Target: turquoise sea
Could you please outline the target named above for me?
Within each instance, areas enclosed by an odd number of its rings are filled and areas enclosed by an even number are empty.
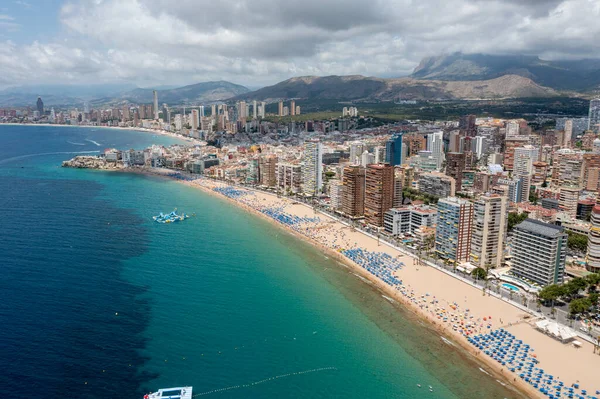
[[[195,393],[211,398],[522,398],[479,369],[480,365],[449,344],[409,313],[385,300],[378,291],[361,281],[346,268],[276,227],[218,198],[167,179],[120,173],[59,168],[61,162],[78,152],[97,151],[110,147],[124,149],[171,143],[177,140],[139,132],[104,129],[0,125],[0,324],[0,386],[13,397],[40,398],[140,398],[145,392],[169,386],[193,385]],[[197,216],[178,224],[163,225],[152,222],[151,216],[175,208]]]

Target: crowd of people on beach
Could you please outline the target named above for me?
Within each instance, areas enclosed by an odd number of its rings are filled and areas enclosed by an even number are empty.
[[[398,272],[406,266],[400,260],[384,252],[369,251],[359,246],[346,232],[351,227],[341,227],[333,221],[323,220],[319,217],[301,217],[285,211],[290,207],[298,205],[293,200],[279,198],[271,202],[258,196],[252,191],[204,180],[194,182],[264,214],[279,223],[341,254],[382,282],[389,286],[422,311],[434,323],[463,337],[478,349],[477,355],[482,353],[501,364],[502,369],[514,374],[514,379],[520,378],[549,398],[562,398],[593,399],[597,397],[579,387],[578,383],[571,383],[568,387],[559,379],[536,367],[539,362],[531,347],[501,328],[494,329],[495,320],[491,315],[480,317],[475,316],[466,305],[439,299],[428,293],[419,293],[399,277]],[[502,321],[498,320],[498,327],[502,326]]]

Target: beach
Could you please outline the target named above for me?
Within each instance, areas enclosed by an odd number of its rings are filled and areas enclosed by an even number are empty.
[[[498,362],[468,341],[469,337],[484,336],[501,328],[507,334],[512,334],[525,345],[529,345],[527,359],[532,361],[530,372],[536,373],[544,369],[544,376],[552,375],[553,381],[549,385],[562,383],[565,388],[577,383],[580,388],[576,393],[584,389],[593,394],[600,387],[595,370],[600,366],[600,356],[593,353],[593,346],[585,341],[580,348],[558,342],[535,329],[534,324],[539,319],[507,302],[487,294],[483,295],[482,291],[434,268],[417,264],[416,259],[334,219],[294,200],[259,191],[231,186],[203,178],[189,181],[181,180],[185,184],[229,200],[233,203],[280,226],[300,238],[306,240],[350,267],[358,277],[376,286],[389,301],[399,303],[429,322],[449,345],[459,345],[473,356],[474,360],[486,365],[486,371],[511,384],[530,397],[548,397],[519,376],[521,371],[510,371],[515,365]],[[365,268],[365,259],[370,257],[378,263],[387,263],[380,276]]]

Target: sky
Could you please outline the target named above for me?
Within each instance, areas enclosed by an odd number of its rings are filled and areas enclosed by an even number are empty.
[[[269,85],[294,76],[359,74],[368,76],[395,77],[409,75],[422,58],[451,52],[537,55],[544,59],[567,59],[600,58],[600,0],[284,0],[3,0],[0,5],[0,88],[33,84],[85,84],[124,83],[147,87],[162,85],[180,85],[215,80],[225,80],[253,87]]]

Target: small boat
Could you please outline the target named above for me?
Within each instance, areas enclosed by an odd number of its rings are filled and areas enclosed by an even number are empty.
[[[162,398],[167,399],[192,399],[192,391],[193,387],[189,386],[184,387],[180,387],[160,389],[158,391],[144,395],[144,399],[158,399]]]

